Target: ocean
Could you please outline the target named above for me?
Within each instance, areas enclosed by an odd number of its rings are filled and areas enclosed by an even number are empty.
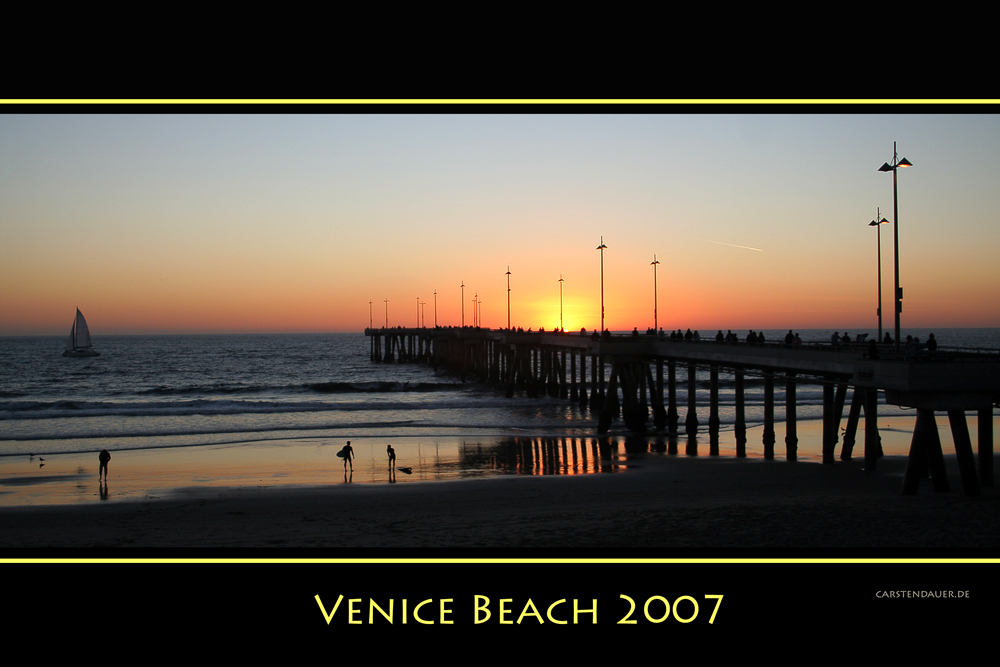
[[[323,443],[338,448],[347,440],[370,444],[381,461],[386,443],[462,443],[456,453],[421,455],[418,459],[447,472],[433,479],[517,472],[534,474],[561,469],[513,462],[503,443],[584,442],[596,436],[596,416],[569,401],[556,398],[505,397],[502,389],[462,381],[423,364],[371,362],[368,338],[361,333],[329,334],[93,336],[100,357],[63,358],[64,337],[0,337],[0,459],[98,452],[244,444],[251,447],[289,441]],[[1000,329],[933,329],[941,347],[1000,349]],[[797,390],[797,419],[820,419],[822,411],[822,387],[801,383]],[[763,381],[749,376],[746,383],[746,414],[750,430],[763,422]],[[721,428],[732,439],[734,404],[732,376],[722,372],[720,396]],[[698,381],[698,408],[707,451],[708,371]],[[678,375],[678,405],[682,426],[687,409],[685,370]],[[829,342],[830,330],[799,331],[805,342]],[[783,382],[775,386],[776,420],[783,419]],[[620,418],[613,424],[610,437],[625,438],[627,432]],[[779,341],[787,331],[764,331],[768,340]],[[900,408],[885,405],[879,416],[900,413]],[[930,330],[906,330],[924,341]]]

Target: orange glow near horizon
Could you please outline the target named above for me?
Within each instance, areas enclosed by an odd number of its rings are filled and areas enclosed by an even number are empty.
[[[868,224],[878,208],[891,222],[881,230],[884,329],[892,327],[892,176],[878,173],[894,142],[915,164],[899,176],[902,327],[1000,327],[1000,206],[994,169],[969,158],[1000,145],[1000,115],[645,114],[417,114],[131,115],[0,115],[0,335],[66,334],[76,306],[85,313],[93,334],[232,332],[355,332],[370,325],[416,326],[418,297],[428,326],[441,326],[472,325],[474,294],[481,300],[482,327],[506,327],[509,268],[511,326],[551,330],[559,327],[561,275],[564,329],[594,331],[601,323],[601,255],[596,249],[603,236],[606,327],[617,332],[654,327],[654,254],[659,328],[670,330],[830,329],[876,330],[877,235]],[[800,168],[802,154],[827,155],[822,176]],[[720,164],[710,155],[733,154],[732,163]]]

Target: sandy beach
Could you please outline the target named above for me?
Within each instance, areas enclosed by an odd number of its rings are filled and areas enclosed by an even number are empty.
[[[799,460],[787,461],[780,431],[774,460],[732,457],[732,433],[723,439],[722,456],[710,456],[703,440],[697,457],[686,455],[683,440],[678,454],[626,451],[618,441],[591,474],[501,475],[492,478],[433,481],[416,473],[399,483],[373,482],[364,452],[384,450],[384,444],[355,443],[360,453],[354,477],[346,479],[331,448],[316,442],[123,452],[112,459],[108,498],[100,498],[95,456],[78,455],[32,463],[32,476],[10,470],[23,462],[5,462],[0,474],[0,545],[8,555],[63,553],[122,556],[117,547],[200,550],[273,549],[274,557],[303,550],[318,553],[395,553],[399,549],[437,554],[494,551],[508,555],[599,551],[608,556],[639,552],[649,555],[682,555],[706,550],[734,555],[760,553],[883,553],[912,549],[924,554],[996,555],[1000,542],[1000,500],[995,487],[984,487],[980,496],[964,495],[946,422],[940,423],[951,491],[935,493],[928,479],[915,497],[900,495],[909,435],[904,417],[897,428],[883,430],[884,455],[874,471],[866,470],[860,442],[852,460],[823,465],[815,455],[821,438],[818,421],[799,423]],[[53,504],[56,489],[65,496]]]

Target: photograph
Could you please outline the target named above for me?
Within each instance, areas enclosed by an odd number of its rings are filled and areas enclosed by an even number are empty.
[[[103,630],[210,633],[224,619],[274,644],[294,632],[304,650],[342,640],[559,641],[585,656],[594,637],[641,646],[778,632],[798,634],[848,623],[851,632],[889,631],[932,621],[944,632],[986,632],[1000,588],[989,573],[1000,561],[1000,506],[993,453],[1000,408],[1000,168],[984,157],[1000,150],[1000,100],[252,100],[173,100],[0,100],[0,561],[9,577],[41,582],[14,596],[25,630],[52,618],[52,604],[96,585],[101,612],[74,619],[74,631],[87,638]]]

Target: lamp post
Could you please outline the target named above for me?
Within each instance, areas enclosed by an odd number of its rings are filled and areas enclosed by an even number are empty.
[[[563,283],[564,281],[562,276],[560,275],[559,283],[560,287],[560,331],[562,332],[564,328],[563,323]]]
[[[654,332],[658,332],[658,308],[657,283],[656,268],[659,263],[656,259],[655,253],[654,255],[654,259],[651,263],[654,270]]]
[[[370,307],[370,322],[369,329],[373,328],[373,324],[372,305],[373,303],[370,299],[369,303]]]
[[[896,144],[894,140],[894,154],[892,163],[885,162],[879,169],[880,172],[893,172],[893,180],[894,218],[893,224],[894,232],[894,263],[895,285],[895,338],[894,343],[895,353],[898,357],[900,350],[900,320],[902,292],[899,281],[898,221],[897,168],[913,166],[906,158],[897,159]]]
[[[878,305],[877,309],[878,325],[878,342],[881,343],[883,335],[882,304],[882,283],[880,237],[880,228],[882,224],[888,224],[888,220],[880,216],[880,209],[877,208],[877,214],[876,219],[871,221],[869,225],[877,228],[878,246]]]
[[[604,292],[604,251],[607,247],[603,241],[603,236],[601,236],[601,243],[596,249],[600,251],[601,255],[601,334],[603,334],[605,326],[604,327],[605,319]]]
[[[385,299],[384,301],[386,305],[385,306],[385,328],[388,328],[388,324],[387,311],[389,299]]]
[[[425,315],[425,311],[424,307],[427,302],[420,301],[421,324],[421,328],[426,328]]]
[[[473,326],[478,328],[478,311],[477,307],[478,293],[475,293],[472,301],[473,311]]]
[[[464,329],[464,281],[462,281],[461,288],[461,325]]]
[[[437,322],[437,301],[436,297],[437,293],[435,289],[434,293],[434,325],[436,329],[438,325]]]
[[[420,298],[416,296],[416,328],[420,328]]]
[[[507,279],[507,330],[509,331],[511,326],[510,323],[510,277],[511,273],[508,265],[508,269],[506,273]]]

